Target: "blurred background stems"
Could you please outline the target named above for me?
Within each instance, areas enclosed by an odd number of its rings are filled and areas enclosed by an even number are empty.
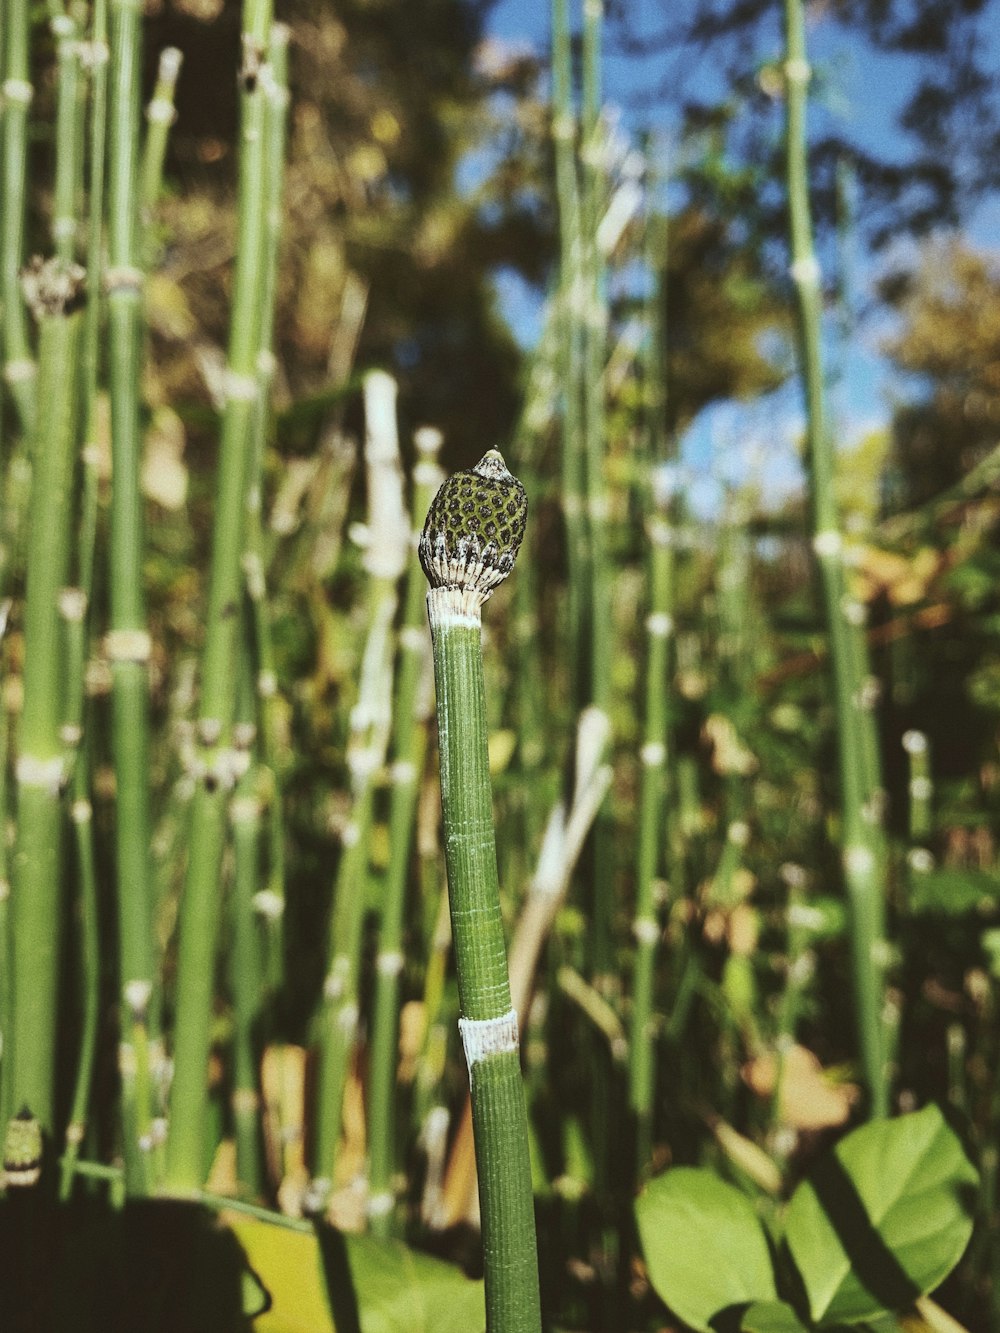
[[[279,755],[278,682],[274,658],[271,609],[267,584],[267,561],[262,520],[264,456],[271,420],[270,403],[276,365],[272,344],[281,232],[288,109],[288,48],[291,34],[287,25],[275,22],[271,27],[269,46],[271,77],[265,84],[264,132],[267,140],[264,203],[266,226],[264,242],[262,312],[257,363],[258,399],[253,425],[250,477],[247,488],[244,568],[250,633],[244,636],[244,646],[252,661],[257,706],[256,755],[259,794],[266,823],[267,869],[265,885],[254,896],[254,906],[263,936],[263,978],[270,1018],[283,982],[285,879],[284,822]]]
[[[174,96],[182,62],[182,54],[177,48],[169,47],[162,51],[159,58],[157,78],[152,97],[146,108],[147,129],[139,174],[139,209],[138,214],[139,236],[139,252],[143,266],[147,268],[152,265],[156,252],[155,213],[162,187],[164,165],[170,128],[175,118]]]
[[[272,76],[265,62],[271,21],[270,0],[247,0],[243,8],[237,246],[211,561],[206,632],[201,671],[201,697],[191,769],[194,780],[187,868],[180,910],[175,1015],[174,1074],[170,1100],[165,1186],[184,1193],[200,1187],[205,1180],[207,1085],[215,962],[220,910],[219,885],[229,796],[249,757],[232,743],[240,630],[241,571],[252,424],[259,397],[257,366],[263,317],[265,216],[260,204],[265,191],[267,142],[264,132],[267,80]]]
[[[454,947],[467,1059],[469,1066],[484,1253],[488,1333],[530,1333],[541,1328],[534,1212],[528,1145],[527,1113],[520,1066],[516,1016],[512,1008],[498,886],[487,737],[488,733],[479,608],[470,609],[467,592],[433,587],[427,598],[433,648],[446,854]]]
[[[797,296],[802,381],[806,405],[810,491],[813,522],[813,546],[819,566],[830,644],[836,708],[841,812],[840,837],[843,868],[849,901],[854,1000],[862,1067],[870,1115],[885,1116],[889,1105],[884,1033],[885,907],[886,850],[872,749],[865,741],[865,689],[869,676],[866,642],[851,608],[859,604],[849,597],[844,565],[844,538],[840,527],[834,483],[834,455],[825,412],[822,354],[822,279],[814,250],[810,209],[806,125],[807,87],[811,73],[806,54],[802,0],[785,0],[786,51],[785,55],[787,179],[792,276]]]
[[[283,978],[284,851],[281,794],[277,770],[274,709],[277,694],[261,515],[264,457],[271,421],[270,402],[275,366],[272,343],[284,172],[289,31],[285,24],[271,23],[264,90],[263,131],[265,146],[259,342],[255,366],[257,393],[250,437],[242,563],[245,587],[242,607],[235,744],[247,757],[246,771],[239,777],[229,811],[233,848],[233,889],[229,913],[231,934],[228,974],[233,1007],[231,1111],[235,1144],[235,1184],[241,1198],[259,1198],[265,1191],[261,1068],[267,1041],[273,1038],[275,1012]]]
[[[54,253],[66,263],[76,259],[77,223],[77,194],[82,171],[82,152],[84,144],[84,103],[81,92],[80,36],[77,21],[68,9],[51,17],[49,26],[56,45],[56,69],[57,89],[55,134],[56,140],[56,157],[51,229]]]
[[[385,1237],[395,1230],[393,1181],[398,1123],[396,1102],[400,989],[404,962],[403,944],[408,873],[411,864],[418,797],[426,760],[428,723],[431,709],[428,644],[424,624],[424,579],[414,548],[432,498],[445,477],[436,459],[442,443],[441,432],[425,426],[415,433],[417,461],[413,471],[412,536],[400,633],[390,754],[389,862],[381,895],[378,949],[376,956],[368,1096],[368,1211],[372,1233]]]
[[[2,230],[0,234],[0,293],[3,314],[0,329],[3,345],[3,376],[15,406],[22,439],[31,440],[34,422],[36,366],[28,332],[27,316],[18,279],[24,255],[24,233],[26,201],[28,111],[33,97],[29,60],[29,0],[4,0],[2,11],[3,25],[3,103]],[[8,462],[8,449],[3,450],[3,462]]]
[[[152,651],[145,606],[143,498],[140,491],[143,268],[139,216],[139,151],[141,116],[142,13],[135,0],[110,0],[109,128],[107,266],[103,280],[107,296],[112,467],[110,527],[110,629],[105,645],[112,671],[112,749],[117,777],[115,802],[116,900],[118,931],[120,1023],[119,1063],[126,1190],[142,1194],[151,1186],[147,1166],[152,1115],[149,1040],[149,1019],[154,983],[150,825],[149,663]]]
[[[80,992],[81,1024],[80,1047],[61,1166],[60,1197],[67,1200],[72,1192],[75,1165],[86,1133],[99,1034],[101,966],[100,923],[92,804],[90,799],[92,748],[84,699],[97,535],[100,450],[97,441],[99,349],[103,282],[103,224],[105,197],[105,138],[107,126],[107,1],[95,0],[88,37],[93,57],[89,65],[90,113],[86,128],[89,168],[87,204],[87,269],[90,291],[84,317],[82,360],[83,394],[83,434],[80,455],[80,498],[76,577],[81,601],[79,621],[71,621],[67,676],[74,703],[70,718],[81,730],[72,770],[70,815],[73,827],[81,929],[80,952]]]
[[[629,1049],[629,1104],[635,1120],[635,1167],[640,1179],[647,1169],[651,1153],[658,1028],[655,1012],[656,962],[663,931],[661,916],[666,891],[677,900],[684,886],[661,879],[665,861],[669,873],[676,869],[672,852],[672,820],[668,811],[671,758],[670,748],[671,652],[674,630],[675,600],[674,488],[669,466],[664,416],[665,290],[667,227],[652,213],[657,172],[647,144],[647,200],[645,255],[651,279],[646,311],[647,322],[643,376],[646,456],[645,528],[648,541],[646,570],[647,590],[644,721],[638,812],[638,833],[633,933],[635,940]]]
[[[60,970],[59,933],[53,926],[62,913],[62,792],[67,775],[65,749],[62,737],[64,668],[63,643],[58,598],[69,576],[73,511],[73,477],[79,428],[80,359],[83,329],[84,274],[81,268],[53,261],[33,266],[24,282],[39,325],[39,411],[34,441],[27,579],[24,609],[24,697],[16,768],[17,823],[13,865],[13,957],[12,1090],[8,1106],[27,1107],[48,1135],[55,1130],[55,1058]]]
[[[396,382],[384,372],[372,371],[364,379],[368,516],[363,563],[369,577],[366,627],[358,697],[351,714],[347,761],[351,779],[351,812],[342,836],[342,851],[337,870],[330,926],[328,960],[319,1020],[319,1063],[316,1143],[311,1207],[322,1212],[335,1185],[345,1086],[360,1016],[359,982],[366,887],[376,779],[384,763],[392,722],[392,672],[399,579],[405,570],[410,549],[409,520],[405,510],[396,415]]]
[[[585,628],[588,618],[589,552],[584,501],[586,474],[585,440],[583,427],[584,351],[581,311],[584,303],[583,246],[580,188],[577,170],[577,119],[574,108],[572,54],[569,21],[569,0],[552,0],[552,134],[554,142],[559,234],[559,282],[557,308],[562,419],[561,460],[561,497],[568,569],[567,592],[567,666],[569,674],[569,697],[576,706],[582,703],[585,684]]]

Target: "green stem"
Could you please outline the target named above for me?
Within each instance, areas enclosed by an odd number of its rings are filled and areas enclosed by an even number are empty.
[[[108,318],[112,465],[113,478],[110,523],[110,630],[106,643],[112,671],[112,750],[116,774],[116,902],[119,951],[120,1063],[126,1188],[132,1193],[145,1193],[149,1186],[147,1158],[152,1110],[149,1098],[148,1027],[154,977],[151,920],[149,777],[149,661],[152,647],[146,624],[143,569],[143,513],[140,480],[142,437],[140,410],[143,275],[140,265],[138,217],[138,155],[141,67],[141,7],[133,0],[110,0],[108,255],[106,279]]]
[[[93,581],[98,501],[97,390],[102,260],[102,230],[107,99],[107,69],[105,60],[97,60],[92,68],[91,113],[89,128],[90,174],[88,209],[88,268],[92,291],[85,311],[82,359],[85,435],[82,451],[82,494],[80,508],[77,579],[81,591],[83,620],[79,626],[71,626],[71,663],[66,676],[76,686],[74,723],[80,727],[84,721],[84,677],[89,605]],[[100,938],[92,809],[89,797],[89,746],[84,745],[73,766],[71,809],[79,884],[83,1008],[80,1049],[70,1117],[66,1132],[66,1150],[61,1162],[60,1196],[66,1200],[72,1192],[75,1165],[84,1136],[96,1054],[100,1012]],[[94,49],[104,49],[107,38],[106,0],[98,0],[94,5],[90,38]]]
[[[433,642],[445,840],[453,935],[462,1019],[460,1023],[469,1068],[485,1264],[488,1333],[530,1333],[541,1326],[526,1107],[520,1069],[516,1014],[512,1010],[498,883],[487,740],[488,729],[482,658],[480,613],[459,589],[433,588],[427,598]]]
[[[230,963],[230,982],[234,1010],[232,1107],[236,1144],[237,1187],[240,1194],[250,1198],[259,1197],[262,1191],[262,1147],[259,1116],[260,1096],[258,1081],[262,978],[260,941],[254,904],[260,868],[261,805],[257,790],[259,774],[252,765],[239,783],[230,806],[234,853],[233,933]]]
[[[555,148],[560,247],[559,323],[559,369],[562,382],[562,497],[568,568],[568,590],[570,698],[577,705],[584,701],[584,636],[587,619],[585,599],[589,581],[589,553],[584,508],[585,464],[583,422],[584,351],[581,314],[583,293],[581,208],[575,149],[577,127],[572,94],[572,62],[568,0],[552,0],[553,52],[552,56],[553,102],[552,132]]]
[[[71,262],[75,256],[77,234],[77,186],[79,178],[80,155],[83,139],[80,115],[82,104],[79,93],[80,75],[80,62],[77,24],[69,12],[55,16],[50,23],[57,50],[57,94],[55,180],[52,223],[52,235],[55,254],[65,262]]]
[[[176,1002],[175,1056],[166,1163],[166,1186],[173,1191],[189,1192],[201,1185],[205,1171],[206,1089],[211,1037],[213,982],[219,918],[219,882],[225,835],[226,798],[247,759],[232,744],[245,509],[249,468],[248,447],[258,395],[256,372],[262,314],[260,297],[265,223],[260,207],[265,178],[266,144],[264,135],[265,85],[261,63],[266,47],[271,15],[269,0],[247,0],[243,13],[243,61],[237,252],[207,617],[194,767],[197,784],[192,802],[189,856],[181,907]]]
[[[33,434],[37,369],[30,345],[26,312],[20,288],[19,276],[23,258],[26,201],[27,141],[28,112],[33,95],[29,64],[29,0],[6,0],[3,10],[4,29],[3,112],[3,166],[0,229],[0,298],[3,316],[0,323],[3,347],[3,377],[16,407],[23,435],[29,438]]]
[[[12,972],[12,925],[10,871],[7,835],[9,808],[9,748],[11,723],[6,684],[11,679],[5,645],[11,602],[7,598],[0,603],[0,665],[3,669],[5,686],[0,690],[0,965],[0,1061],[0,1126],[5,1126],[13,1111],[11,1104],[12,1003],[13,999]]]
[[[265,194],[266,232],[264,237],[262,311],[259,349],[257,359],[258,403],[254,419],[250,477],[247,489],[246,544],[244,567],[253,629],[259,721],[260,777],[266,776],[268,785],[266,810],[269,859],[266,887],[255,901],[264,930],[266,983],[273,1002],[283,978],[283,918],[285,897],[283,808],[278,759],[278,687],[265,573],[266,562],[262,520],[263,467],[275,358],[271,347],[282,218],[282,198],[288,102],[287,65],[289,30],[284,24],[273,23],[269,43],[270,78],[265,81],[265,123],[266,157]]]
[[[17,829],[14,859],[13,944],[13,1107],[27,1106],[49,1135],[54,1131],[55,1054],[58,999],[62,810],[61,794],[65,776],[65,753],[61,735],[63,675],[58,597],[69,570],[73,470],[78,427],[78,393],[82,323],[82,278],[79,270],[68,270],[54,261],[35,274],[40,330],[40,409],[35,440],[27,580],[24,617],[24,700],[17,765]]]
[[[649,613],[646,620],[647,641],[645,699],[645,733],[640,755],[641,769],[635,915],[633,925],[636,944],[629,1068],[630,1106],[636,1118],[636,1165],[640,1172],[646,1169],[651,1151],[656,1037],[654,1002],[656,959],[662,933],[658,871],[664,842],[663,829],[666,802],[665,779],[668,768],[668,674],[673,598],[674,562],[671,530],[664,512],[652,515],[647,525],[649,540]]]
[[[370,577],[369,616],[357,703],[352,711],[347,760],[351,778],[352,809],[337,874],[322,1011],[317,1145],[313,1191],[315,1207],[323,1207],[334,1182],[345,1086],[359,1019],[359,973],[375,777],[384,762],[391,724],[393,635],[398,581],[406,567],[409,550],[409,527],[404,505],[396,412],[397,385],[387,373],[373,370],[364,379],[368,521],[364,565]]]
[[[861,660],[866,650],[849,618],[842,535],[839,525],[834,484],[834,458],[825,415],[821,338],[822,308],[819,267],[814,253],[809,199],[806,130],[807,83],[811,74],[806,55],[802,0],[786,0],[787,180],[792,263],[791,270],[798,298],[800,358],[807,413],[807,437],[813,517],[813,544],[818,560],[831,647],[837,721],[841,814],[841,850],[850,909],[854,996],[862,1064],[871,1115],[883,1116],[888,1108],[883,1026],[885,947],[884,871],[886,863],[884,837],[871,803],[874,795],[871,755],[866,755],[859,714],[863,707],[863,685],[869,674]]]
[[[155,211],[159,202],[163,179],[163,170],[170,128],[175,118],[174,95],[183,57],[178,48],[168,47],[160,53],[157,79],[152,99],[146,107],[147,131],[139,177],[139,200],[140,252],[147,267],[152,263],[155,253]]]
[[[418,793],[426,755],[428,708],[421,696],[428,661],[426,635],[423,629],[423,579],[416,557],[411,558],[406,587],[393,718],[391,796],[389,821],[390,857],[383,890],[374,1000],[368,1104],[369,1166],[369,1215],[373,1232],[385,1237],[392,1231],[392,1181],[395,1139],[395,1110],[393,1094],[397,1061],[399,1001],[406,883],[411,854]],[[413,528],[418,532],[423,524],[431,499],[444,477],[434,459],[442,439],[438,432],[418,432],[417,446],[420,459],[414,472]]]

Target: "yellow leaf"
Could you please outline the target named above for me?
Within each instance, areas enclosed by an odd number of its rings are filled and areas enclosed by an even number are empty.
[[[335,1329],[326,1294],[326,1285],[319,1248],[314,1235],[291,1230],[236,1214],[224,1214],[223,1219],[236,1236],[246,1253],[251,1267],[271,1297],[271,1307],[254,1320],[254,1333],[332,1333]]]

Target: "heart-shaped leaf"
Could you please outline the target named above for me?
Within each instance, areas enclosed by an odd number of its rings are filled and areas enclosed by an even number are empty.
[[[293,1230],[243,1216],[229,1215],[225,1219],[243,1247],[252,1268],[271,1298],[270,1308],[254,1321],[255,1333],[379,1333],[479,1333],[485,1327],[485,1303],[482,1283],[466,1279],[457,1268],[420,1254],[397,1242],[383,1242],[360,1236],[347,1236],[321,1225],[313,1232]]]
[[[650,1280],[655,1290],[673,1311],[699,1333],[712,1333],[710,1321],[726,1309],[777,1298],[771,1256],[763,1227],[748,1197],[706,1169],[677,1167],[651,1181],[636,1201],[636,1216]]]
[[[743,1315],[740,1324],[740,1333],[808,1333],[807,1326],[802,1323],[794,1309],[783,1301],[753,1302]]]
[[[785,1242],[803,1280],[813,1320],[856,1322],[889,1310],[901,1310],[937,1286],[958,1262],[971,1236],[973,1200],[979,1177],[938,1107],[930,1106],[919,1112],[863,1126],[841,1140],[793,1195],[786,1217]]]

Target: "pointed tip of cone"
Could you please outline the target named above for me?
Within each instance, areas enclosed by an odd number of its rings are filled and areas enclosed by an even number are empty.
[[[474,467],[472,471],[481,476],[495,478],[503,478],[512,476],[500,451],[492,448],[486,453]]]

